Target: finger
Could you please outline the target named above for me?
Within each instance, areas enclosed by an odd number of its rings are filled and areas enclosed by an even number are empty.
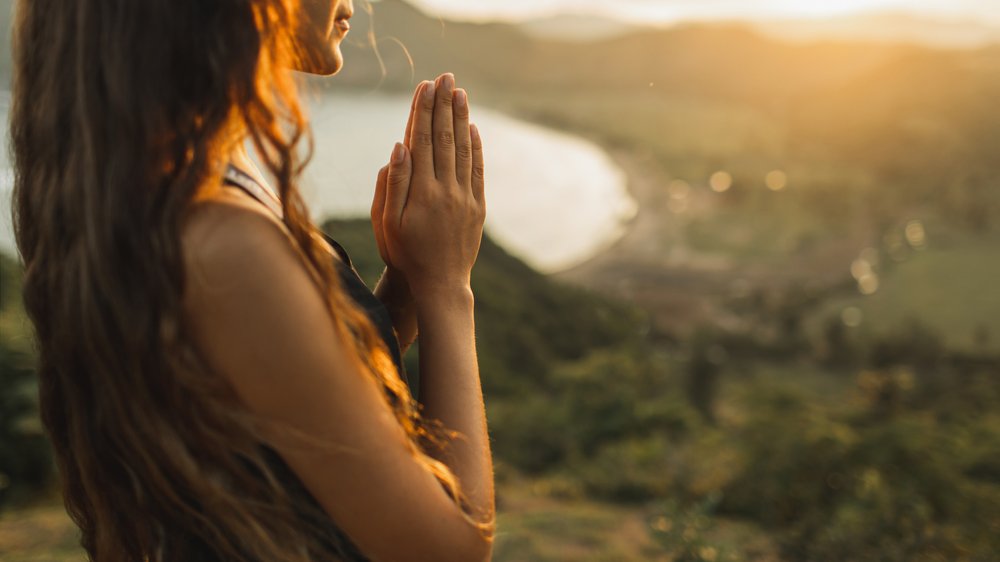
[[[427,82],[422,90],[415,108],[411,138],[410,148],[413,168],[419,170],[427,170],[427,173],[433,173],[434,168],[433,133],[433,117],[435,105],[435,97],[436,85],[432,82]]]
[[[472,144],[469,120],[470,111],[467,92],[462,89],[456,89],[454,97],[454,123],[456,154],[456,173],[459,184],[471,190],[472,170]]]
[[[473,194],[477,201],[481,203],[484,201],[485,181],[485,171],[483,145],[480,133],[476,125],[472,124],[470,128],[472,147],[472,166],[471,177]]]
[[[397,143],[394,149],[391,161],[388,168],[386,200],[384,214],[384,226],[397,231],[402,219],[403,212],[408,198],[412,174],[412,168],[413,162],[410,152],[403,144]]]
[[[386,200],[387,183],[389,167],[385,166],[379,170],[376,183],[376,187],[371,210],[371,220],[376,241],[379,248],[384,248],[384,234],[382,225]]]
[[[414,121],[414,116],[423,88],[430,82],[426,81],[422,81],[416,88],[412,101],[409,115],[404,133],[404,137],[403,144],[410,148],[411,146],[410,140]]]
[[[435,174],[438,180],[455,177],[455,139],[453,109],[454,81],[454,76],[449,73],[438,78],[438,86],[436,90],[436,99],[433,118],[434,164]]]

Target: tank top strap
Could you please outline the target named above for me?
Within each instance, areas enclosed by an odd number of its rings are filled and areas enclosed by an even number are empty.
[[[223,177],[224,184],[231,185],[239,188],[246,192],[252,197],[260,202],[280,219],[283,219],[283,209],[279,198],[269,188],[265,187],[247,173],[234,166],[229,164]]]
[[[250,175],[229,163],[229,165],[223,179],[224,184],[241,189],[268,208],[279,220],[283,218],[283,210],[279,199],[270,189],[262,185]],[[349,270],[360,278],[347,251],[324,231],[323,238],[340,259],[334,261],[337,266]]]

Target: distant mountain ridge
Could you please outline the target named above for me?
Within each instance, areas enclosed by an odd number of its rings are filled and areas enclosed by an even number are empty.
[[[945,48],[976,48],[1000,43],[1000,22],[950,18],[936,18],[900,11],[866,12],[834,17],[745,20],[682,20],[669,24],[643,24],[583,13],[564,13],[526,21],[517,26],[531,36],[546,40],[583,42],[588,41],[600,41],[648,29],[665,30],[687,26],[714,27],[729,27],[740,26],[755,30],[774,38],[805,42],[836,40],[893,43],[906,43]]]
[[[822,20],[794,20],[756,23],[686,23],[664,28],[638,26],[601,17],[578,14],[565,14],[518,24],[453,22],[431,15],[403,0],[383,0],[372,4],[379,55],[375,55],[366,36],[370,22],[365,10],[358,10],[354,29],[346,46],[348,65],[336,83],[367,87],[382,86],[397,90],[408,90],[416,79],[449,70],[460,72],[466,81],[495,87],[507,84],[530,84],[544,86],[591,86],[595,67],[601,67],[601,76],[620,73],[618,65],[636,75],[635,85],[661,84],[684,73],[665,76],[663,70],[688,70],[700,59],[702,65],[721,63],[722,67],[747,52],[771,55],[771,59],[790,58],[778,52],[787,48],[792,60],[817,52],[820,62],[838,49],[845,60],[875,44],[868,58],[879,59],[889,50],[899,49],[898,43],[970,48],[1000,43],[1000,24],[974,21],[936,20],[897,13],[881,13]],[[10,26],[14,0],[0,0],[0,76],[8,83],[10,75]],[[733,55],[719,59],[719,45],[723,43]],[[773,42],[774,37],[798,43],[790,48]],[[661,71],[643,71],[641,66],[659,66]],[[704,79],[699,72],[694,82]],[[832,49],[830,41],[840,45]]]
[[[384,0],[374,5],[374,36],[379,51],[377,56],[366,38],[370,23],[366,14],[357,14],[356,31],[344,49],[347,65],[336,80],[319,80],[321,87],[338,88],[348,87],[408,91],[418,81],[448,70],[461,77],[463,84],[488,93],[501,102],[506,94],[532,90],[566,92],[596,92],[612,90],[648,90],[653,83],[658,93],[748,99],[781,100],[798,93],[854,78],[897,56],[906,47],[864,42],[831,42],[792,45],[769,38],[743,25],[686,25],[666,29],[644,28],[595,42],[542,41],[516,24],[447,22],[431,17],[402,0]]]
[[[920,44],[932,47],[972,49],[1000,43],[1000,23],[970,20],[946,19],[938,20],[906,13],[883,12],[847,16],[818,20],[788,20],[757,23],[753,27],[773,37],[798,41],[812,41],[827,39],[873,41]]]
[[[603,40],[622,36],[636,31],[644,26],[633,24],[618,20],[580,13],[566,13],[526,21],[518,25],[527,34],[540,39],[563,41],[588,41]]]
[[[1000,22],[988,21],[935,19],[899,12],[866,13],[835,18],[782,20],[755,22],[684,22],[667,27],[644,26],[580,13],[562,14],[515,24],[483,24],[448,21],[425,12],[403,0],[383,0],[372,4],[376,25],[376,38],[386,58],[389,83],[398,82],[395,71],[409,76],[411,69],[407,49],[420,54],[414,61],[417,74],[425,75],[446,69],[436,62],[454,58],[467,59],[469,68],[465,75],[488,71],[495,76],[519,71],[516,67],[531,66],[539,50],[534,43],[565,43],[565,53],[571,53],[581,43],[603,44],[635,37],[668,39],[671,35],[699,29],[710,35],[718,35],[718,31],[751,30],[768,37],[804,43],[828,42],[903,43],[952,48],[976,48],[1000,43]],[[355,20],[361,23],[350,37],[347,49],[350,53],[346,82],[382,83],[381,66],[366,43],[367,15],[359,9]],[[11,70],[10,47],[13,0],[0,0],[0,77],[8,83]],[[478,53],[488,53],[491,63],[485,68],[468,59],[481,58]],[[456,52],[447,46],[456,44],[456,40],[464,44],[464,52]],[[358,77],[358,66],[369,65],[364,77]],[[438,45],[429,44],[429,38],[444,40]]]

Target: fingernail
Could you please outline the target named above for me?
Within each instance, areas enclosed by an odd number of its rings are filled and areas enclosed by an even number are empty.
[[[467,94],[464,90],[460,89],[455,91],[455,102],[457,106],[461,108],[465,108],[467,104]]]
[[[473,123],[473,124],[470,125],[470,129],[471,135],[473,139],[478,141],[481,140],[480,134],[477,125]]]
[[[435,83],[430,81],[424,89],[423,94],[423,99],[430,101],[434,99],[435,95]]]
[[[405,157],[405,151],[403,145],[400,143],[396,143],[392,155],[392,163],[397,164],[402,163]]]
[[[443,77],[442,82],[442,86],[447,89],[453,89],[455,85],[455,79],[454,75],[450,73],[446,73]]]

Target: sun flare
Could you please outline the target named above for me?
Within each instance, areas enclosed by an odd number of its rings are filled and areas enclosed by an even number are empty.
[[[431,11],[454,17],[481,20],[524,20],[568,12],[602,15],[639,23],[667,23],[686,20],[727,20],[731,19],[754,20],[777,19],[828,19],[863,13],[905,13],[930,18],[987,21],[1000,24],[1000,3],[987,2],[980,0],[823,0],[815,2],[806,2],[799,0],[621,0],[611,3],[604,0],[480,0],[472,3],[465,0],[415,0],[417,4]]]

